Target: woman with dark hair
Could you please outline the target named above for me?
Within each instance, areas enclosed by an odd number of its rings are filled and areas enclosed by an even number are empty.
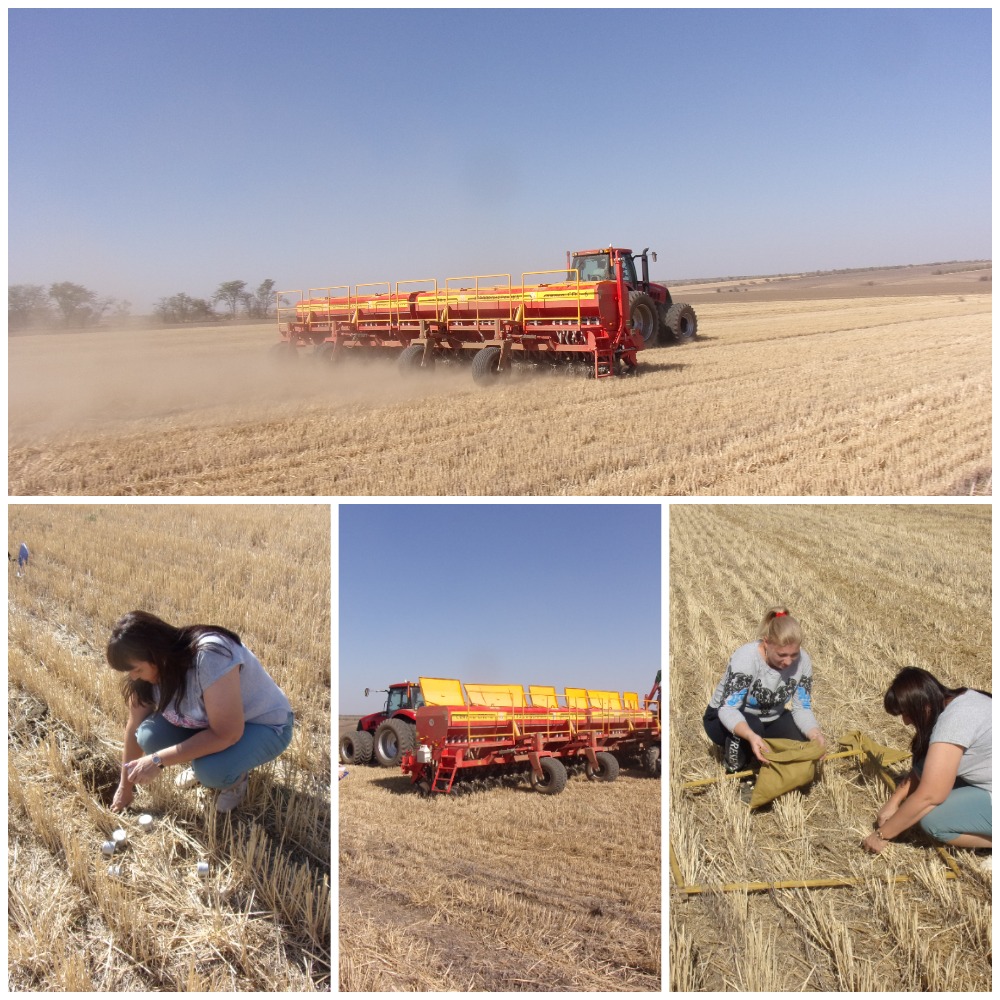
[[[801,741],[814,740],[825,748],[825,739],[811,708],[812,666],[810,656],[801,648],[802,632],[800,624],[784,606],[769,609],[760,624],[757,639],[738,648],[731,657],[726,672],[712,696],[702,720],[708,737],[722,748],[724,766],[727,774],[745,770],[752,756],[766,765],[768,748],[764,737]],[[791,702],[790,711],[784,706]]]
[[[250,770],[280,755],[291,742],[294,717],[287,698],[236,633],[219,626],[195,625],[178,628],[145,611],[133,611],[123,616],[114,626],[107,648],[107,660],[111,668],[123,674],[122,690],[128,709],[121,779],[111,807],[116,812],[132,803],[135,785],[151,782],[168,766],[192,765],[175,778],[180,788],[199,784],[218,791],[215,810],[229,813],[245,796]]]
[[[883,699],[886,711],[916,729],[912,745],[913,770],[899,785],[875,817],[875,831],[863,841],[865,849],[880,854],[887,842],[917,824],[934,839],[962,848],[992,848],[991,790],[992,786],[992,697],[985,692],[965,688],[947,689],[929,671],[909,666],[898,673]]]

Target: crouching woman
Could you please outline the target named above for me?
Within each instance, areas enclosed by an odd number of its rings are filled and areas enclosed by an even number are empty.
[[[984,692],[965,688],[949,689],[926,670],[908,666],[899,673],[884,696],[885,710],[916,730],[912,745],[913,770],[899,785],[875,817],[875,831],[862,842],[865,849],[880,854],[886,843],[917,824],[932,838],[956,847],[992,849],[992,697]]]
[[[128,709],[121,779],[110,808],[119,812],[133,801],[135,784],[145,784],[157,778],[166,768],[189,765],[175,779],[180,788],[199,784],[218,791],[214,806],[218,812],[229,812],[241,802],[246,792],[250,770],[278,757],[291,743],[294,718],[287,698],[235,632],[218,626],[196,625],[176,628],[150,613],[132,610],[115,624],[106,650],[110,667],[123,675],[122,690]]]

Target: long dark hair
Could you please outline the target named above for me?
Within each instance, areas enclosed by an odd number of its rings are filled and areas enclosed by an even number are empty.
[[[120,685],[126,704],[136,701],[162,712],[172,701],[179,705],[186,690],[187,673],[194,664],[198,649],[211,647],[222,653],[229,652],[219,643],[201,643],[205,635],[222,636],[240,645],[240,636],[221,626],[197,624],[179,628],[171,625],[151,613],[137,610],[125,614],[115,623],[107,645],[106,655],[109,666],[118,672],[127,673],[135,662],[148,662],[156,666],[159,673],[159,700],[154,699],[153,687],[149,682],[124,677]]]
[[[922,668],[907,666],[899,672],[884,696],[885,711],[894,716],[906,715],[912,722],[916,730],[911,746],[912,757],[915,763],[922,761],[928,750],[932,731],[947,702],[969,690],[965,687],[954,689],[946,687],[932,674]],[[989,692],[979,691],[990,697]]]

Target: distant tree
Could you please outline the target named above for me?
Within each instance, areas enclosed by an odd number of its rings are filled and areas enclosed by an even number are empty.
[[[25,284],[9,286],[9,305],[8,320],[9,330],[24,329],[33,325],[42,323],[51,318],[51,306],[48,294],[44,286]]]
[[[276,283],[274,279],[265,279],[247,299],[247,314],[254,318],[265,319],[272,315],[275,310],[275,287]]]
[[[235,320],[240,303],[245,304],[247,296],[245,281],[228,281],[220,284],[213,298],[213,302],[224,302],[230,310],[232,318]]]
[[[83,326],[99,318],[109,306],[110,300],[98,300],[96,293],[78,284],[70,282],[62,282],[49,285],[49,295],[61,315],[66,326]]]
[[[215,313],[211,303],[204,299],[195,299],[185,293],[179,293],[168,298],[160,299],[154,307],[153,314],[163,322],[176,323],[207,321],[215,318]]]

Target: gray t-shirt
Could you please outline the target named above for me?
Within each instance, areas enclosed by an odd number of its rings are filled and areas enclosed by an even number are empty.
[[[812,665],[809,655],[802,649],[790,667],[778,671],[769,666],[760,651],[759,641],[753,641],[737,649],[732,656],[725,674],[712,696],[709,706],[718,709],[719,722],[731,733],[739,723],[745,721],[744,714],[759,716],[763,722],[772,722],[778,718],[787,702],[791,701],[790,711],[797,727],[805,735],[819,726],[811,710]]]
[[[992,787],[992,699],[976,691],[970,690],[955,698],[946,706],[937,720],[930,736],[930,743],[941,742],[962,746],[965,751],[960,759],[957,776],[969,784],[982,788],[991,793]]]
[[[204,701],[204,690],[235,668],[239,669],[245,723],[268,725],[278,729],[286,725],[291,708],[286,696],[266,672],[254,654],[244,646],[236,643],[219,633],[213,633],[203,637],[199,642],[194,664],[188,672],[185,693],[179,705],[172,701],[163,712],[163,716],[174,725],[194,729],[208,728],[208,719]],[[158,686],[154,686],[154,698],[159,699]]]

